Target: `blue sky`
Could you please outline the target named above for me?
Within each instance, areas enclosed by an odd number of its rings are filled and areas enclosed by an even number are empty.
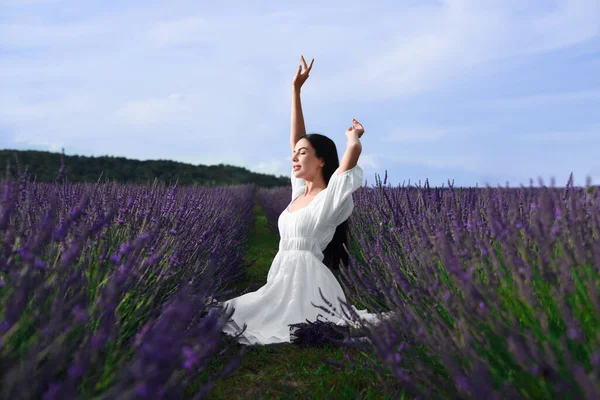
[[[84,155],[112,155],[140,159],[167,159],[206,165],[223,163],[246,167],[253,171],[290,176],[291,156],[289,145],[291,83],[301,56],[316,61],[301,94],[307,130],[324,134],[335,140],[341,158],[346,145],[345,131],[355,117],[366,127],[360,163],[370,186],[387,169],[391,185],[428,180],[432,186],[446,185],[449,178],[458,186],[529,185],[530,179],[563,187],[572,171],[576,186],[600,182],[600,6],[598,0],[521,1],[513,0],[383,1],[220,2],[176,1],[122,1],[0,0],[0,148],[49,150]]]

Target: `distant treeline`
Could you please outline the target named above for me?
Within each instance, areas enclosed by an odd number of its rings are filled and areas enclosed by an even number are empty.
[[[3,177],[8,165],[11,176],[15,176],[18,164],[23,171],[25,167],[30,178],[35,179],[39,182],[55,182],[57,178],[65,178],[70,182],[97,182],[100,177],[102,182],[111,181],[126,183],[149,184],[156,180],[171,185],[176,182],[180,185],[195,185],[212,186],[246,184],[254,184],[261,187],[276,187],[290,185],[290,178],[265,174],[255,173],[241,167],[220,164],[212,166],[195,165],[167,160],[155,160],[141,161],[120,157],[106,156],[96,157],[90,156],[66,155],[44,151],[18,150],[5,149],[0,151],[0,166]],[[65,166],[61,172],[61,165]]]

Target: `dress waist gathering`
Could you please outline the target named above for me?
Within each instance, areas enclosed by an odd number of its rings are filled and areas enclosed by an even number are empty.
[[[307,251],[312,253],[319,261],[323,261],[324,257],[323,253],[320,248],[319,241],[314,237],[286,237],[280,239],[279,246],[279,252],[290,251]]]

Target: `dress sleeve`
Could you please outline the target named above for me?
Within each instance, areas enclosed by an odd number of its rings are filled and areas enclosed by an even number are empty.
[[[293,201],[298,195],[300,193],[303,191],[306,184],[306,181],[302,178],[296,178],[294,175],[294,171],[292,167],[291,175],[292,195],[291,201]]]
[[[328,184],[323,205],[321,217],[321,221],[337,226],[346,220],[352,213],[354,206],[352,194],[361,187],[363,179],[363,169],[358,165],[338,175],[339,167],[332,175]]]

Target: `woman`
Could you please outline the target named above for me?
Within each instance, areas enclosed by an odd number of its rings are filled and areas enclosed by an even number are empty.
[[[364,127],[353,118],[351,127],[346,130],[347,146],[340,164],[336,148],[332,140],[323,135],[306,133],[301,106],[300,91],[311,70],[314,58],[308,67],[301,56],[304,72],[300,64],[293,80],[291,127],[292,171],[291,177],[292,191],[291,202],[279,217],[278,226],[281,238],[278,251],[269,270],[266,284],[258,290],[223,302],[222,306],[233,307],[234,314],[222,331],[229,335],[236,335],[242,330],[241,326],[247,324],[246,329],[238,338],[238,342],[252,345],[291,342],[291,337],[298,339],[298,330],[306,322],[317,322],[319,315],[327,314],[319,306],[336,310],[339,315],[335,317],[324,317],[331,324],[346,325],[340,301],[346,301],[342,288],[331,271],[339,266],[340,259],[347,263],[342,243],[346,243],[347,220],[354,208],[352,193],[362,185],[363,171],[357,163],[362,150],[360,138],[364,133]],[[353,308],[364,320],[374,320],[375,314]],[[321,296],[320,291],[332,307],[328,306]]]

